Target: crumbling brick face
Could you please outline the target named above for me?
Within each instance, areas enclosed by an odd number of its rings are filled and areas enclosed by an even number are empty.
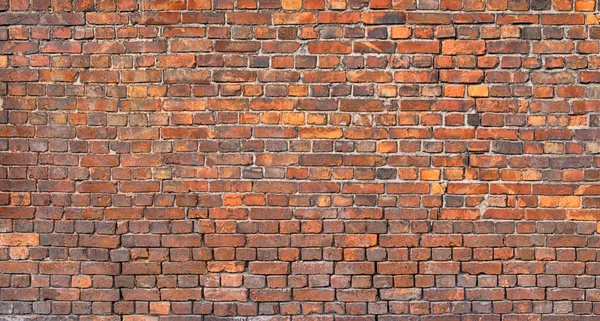
[[[0,0],[0,320],[81,321],[420,321],[587,321],[600,319],[600,241],[597,222],[600,217],[600,16],[594,0]]]

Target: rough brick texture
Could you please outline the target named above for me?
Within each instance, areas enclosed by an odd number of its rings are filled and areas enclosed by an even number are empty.
[[[240,320],[261,321],[588,321],[600,319],[600,237],[597,222],[600,217],[600,17],[594,0],[0,0],[0,320],[135,321]]]

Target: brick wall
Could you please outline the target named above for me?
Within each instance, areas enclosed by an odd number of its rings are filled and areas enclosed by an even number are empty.
[[[157,0],[0,0],[0,320],[134,321],[235,320],[266,321],[484,321],[597,321],[600,314],[600,241],[596,222],[600,217],[600,92],[599,19],[595,0]]]

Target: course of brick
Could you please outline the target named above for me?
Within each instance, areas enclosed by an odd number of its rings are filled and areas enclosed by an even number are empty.
[[[600,240],[597,223],[600,218],[600,17],[594,0],[0,0],[0,321],[215,321],[219,320],[282,321],[587,321],[600,319]]]

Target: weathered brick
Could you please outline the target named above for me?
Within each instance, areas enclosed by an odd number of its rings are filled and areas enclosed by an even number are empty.
[[[352,45],[350,42],[330,41],[324,41],[320,42],[310,42],[308,45],[308,52],[312,54],[348,54],[352,52]]]
[[[0,234],[0,245],[5,246],[39,246],[39,234],[35,233],[11,233],[9,234]]]
[[[481,40],[470,41],[462,40],[449,40],[442,42],[442,54],[449,55],[481,55],[485,53],[485,41]]]
[[[330,0],[155,0],[133,1],[0,0],[0,159],[0,315],[2,320],[161,321],[372,321],[591,320],[597,318],[600,293],[594,287],[600,271],[596,250],[600,244],[600,171],[600,94],[598,4],[592,0]]]

